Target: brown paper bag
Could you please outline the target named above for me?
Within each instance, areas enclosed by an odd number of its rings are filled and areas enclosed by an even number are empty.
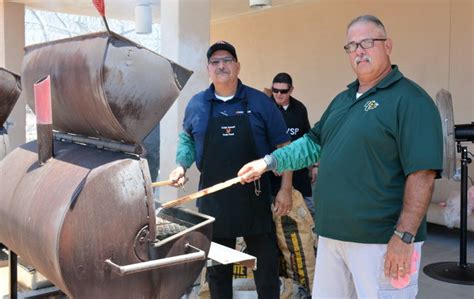
[[[274,216],[274,220],[277,234],[279,248],[281,253],[280,266],[280,276],[290,278],[303,288],[310,294],[313,283],[315,264],[315,249],[314,251],[315,238],[313,233],[314,221],[306,205],[303,197],[299,191],[293,189],[292,195],[293,205],[291,212],[286,216]]]

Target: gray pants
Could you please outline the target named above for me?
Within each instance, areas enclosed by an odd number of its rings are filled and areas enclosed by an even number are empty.
[[[314,214],[315,212],[313,198],[312,196],[309,197],[305,196],[304,199],[305,202],[307,207],[313,218],[314,219],[315,214]]]

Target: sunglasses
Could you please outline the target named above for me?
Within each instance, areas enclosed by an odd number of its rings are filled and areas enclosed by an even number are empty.
[[[272,88],[272,92],[276,94],[279,93],[283,94],[287,94],[290,90],[290,88],[286,89],[282,89]]]

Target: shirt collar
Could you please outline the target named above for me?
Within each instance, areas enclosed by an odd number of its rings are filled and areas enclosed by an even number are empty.
[[[294,99],[291,95],[290,97],[287,110],[286,111],[291,107],[293,106],[292,104],[294,103]],[[271,98],[273,101],[278,107],[279,108],[284,110],[283,106],[278,104],[277,103],[273,95],[272,94]]]
[[[235,93],[234,99],[242,99],[246,98],[246,91],[245,87],[242,83],[240,79],[238,79],[238,82],[236,94]],[[206,89],[205,95],[205,99],[209,101],[215,99],[215,87],[213,83],[212,82],[207,90]]]
[[[388,87],[402,78],[403,78],[403,75],[399,70],[397,65],[391,65],[392,69],[390,73],[386,76],[379,82],[374,87],[370,88],[370,90],[381,89]],[[357,91],[359,86],[359,82],[360,81],[356,80],[346,86],[355,94]]]

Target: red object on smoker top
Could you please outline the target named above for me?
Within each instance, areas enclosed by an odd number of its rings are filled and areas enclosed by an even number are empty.
[[[40,124],[52,124],[52,112],[51,95],[51,91],[50,76],[48,76],[35,83],[34,86],[35,108],[37,123]]]
[[[93,3],[96,8],[101,16],[105,16],[105,7],[104,0],[92,0]]]

